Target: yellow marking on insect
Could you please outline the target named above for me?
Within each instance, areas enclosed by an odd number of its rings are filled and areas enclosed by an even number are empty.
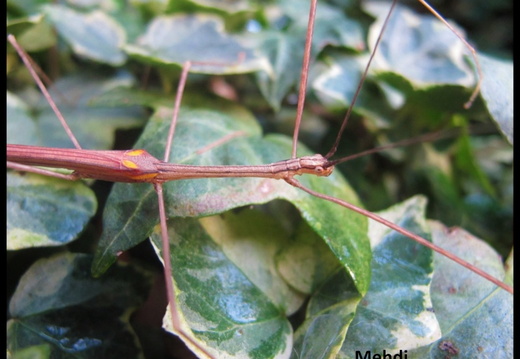
[[[149,173],[147,174],[132,176],[129,177],[135,180],[143,180],[155,178],[158,174],[159,173]]]
[[[126,167],[130,169],[137,169],[140,167],[137,164],[132,161],[128,160],[122,160],[122,164]]]
[[[127,152],[126,155],[129,156],[138,156],[142,155],[145,151],[141,149],[137,149],[139,150],[132,150]]]

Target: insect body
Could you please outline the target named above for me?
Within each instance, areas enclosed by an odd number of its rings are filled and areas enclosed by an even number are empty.
[[[67,149],[55,149],[42,147],[18,145],[7,145],[7,160],[13,162],[28,165],[45,166],[71,169],[75,171],[70,179],[89,178],[117,182],[137,182],[160,183],[173,180],[188,179],[236,177],[248,177],[282,179],[291,178],[295,175],[310,174],[320,176],[328,176],[332,173],[333,167],[327,159],[320,155],[308,156],[279,162],[271,164],[251,166],[196,166],[172,164],[157,159],[144,150],[106,151]]]

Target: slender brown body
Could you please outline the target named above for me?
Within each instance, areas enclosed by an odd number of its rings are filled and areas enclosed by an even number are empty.
[[[142,149],[121,151],[112,150],[108,151],[76,149],[66,149],[7,144],[7,160],[26,165],[73,169],[78,178],[90,178],[115,182],[139,182],[160,183],[174,180],[202,178],[245,177],[257,177],[279,179],[285,179],[306,173],[321,176],[328,176],[333,172],[333,166],[322,155],[316,155],[281,161],[270,164],[249,166],[245,165],[207,166],[186,165],[174,164],[161,161]]]

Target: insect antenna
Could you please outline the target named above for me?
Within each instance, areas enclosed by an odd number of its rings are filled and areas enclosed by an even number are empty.
[[[375,43],[366,66],[363,72],[349,107],[342,122],[334,143],[329,151],[324,157],[328,159],[332,157],[336,153],[339,144],[351,115],[353,109],[357,101],[374,57],[380,45],[383,35],[393,13],[397,3],[397,0],[393,0],[389,10],[384,21],[380,32]],[[476,67],[477,82],[473,91],[469,99],[464,105],[464,109],[469,109],[472,105],[480,91],[483,75],[479,60],[476,54],[476,50],[467,42],[459,32],[442,17],[439,13],[423,0],[419,0],[432,14],[451,30],[454,35],[459,39],[470,52]],[[343,160],[338,162],[344,162]]]
[[[342,124],[338,132],[334,143],[329,151],[324,157],[328,159],[333,156],[336,152],[338,148],[339,143],[342,137],[349,119],[351,115],[353,109],[356,103],[366,78],[371,65],[373,59],[376,53],[386,28],[388,23],[395,8],[397,0],[393,0],[390,8],[384,22],[375,44],[364,71],[363,72],[349,107],[342,122]]]

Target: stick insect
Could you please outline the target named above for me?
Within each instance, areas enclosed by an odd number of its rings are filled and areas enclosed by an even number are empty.
[[[212,337],[212,331],[215,336],[219,331],[224,332],[231,330],[228,328],[222,331],[222,328],[214,328],[210,331],[197,328],[202,322],[194,320],[194,316],[197,316],[197,313],[191,313],[188,311],[182,311],[179,307],[172,309],[173,315],[173,322],[177,321],[177,323],[173,324],[175,332],[184,331],[184,333],[180,333],[184,338],[192,350],[201,356],[209,356],[220,357],[225,350],[221,347],[219,349],[215,349],[215,346],[211,344],[217,342],[224,340],[221,338]],[[170,225],[170,233],[172,229],[176,232],[182,233],[183,228],[189,233],[200,232],[200,225],[204,228],[207,233],[212,233],[216,241],[220,244],[222,248],[226,248],[225,240],[221,233],[231,230],[225,226],[229,225],[212,218],[201,220],[198,226],[192,222],[180,223],[182,222],[173,221]],[[176,215],[185,216],[203,213],[205,214],[214,213],[215,209],[211,207],[216,201],[224,195],[220,194],[211,197],[211,191],[216,191],[215,187],[209,187],[206,191],[205,197],[200,200],[198,205],[192,205],[192,208],[187,207],[179,210],[180,214]],[[123,187],[119,187],[119,189],[114,189],[114,192],[127,192],[129,196],[136,196],[140,199],[136,207],[143,207],[145,211],[150,211],[150,208],[157,208],[153,206],[154,199],[153,192],[149,186],[143,186],[139,185],[139,190],[134,192],[133,188],[137,185],[133,184]],[[276,192],[279,183],[274,184],[270,181],[262,181],[260,182],[256,181],[249,185],[241,183],[240,186],[247,188],[255,188],[260,194],[264,194],[262,199],[258,200],[258,202],[263,202],[270,196],[264,195],[266,194],[270,195],[271,193]],[[235,140],[239,140],[243,137],[248,138],[240,128],[237,130],[231,131],[231,136],[226,138],[222,134],[218,134],[213,141],[207,142],[211,145],[220,148],[231,145]],[[189,256],[186,252],[182,252],[181,243],[186,247],[185,238],[181,233],[180,237],[174,237],[170,240],[172,241],[171,245],[175,248],[174,252],[180,253],[177,259],[171,259],[175,269],[173,272],[175,276],[175,271],[181,271],[178,264],[182,262],[182,260],[187,260],[182,256]],[[193,283],[186,282],[182,285],[183,279],[176,279],[178,288],[176,288],[177,294],[184,306],[188,305],[194,301],[194,299],[189,297],[189,288]],[[317,323],[328,315],[333,315],[341,318],[346,317],[351,314],[345,314],[345,307],[342,307],[340,312],[336,312],[330,311],[331,312],[320,313],[314,317],[311,316],[304,326],[312,327],[313,324]],[[291,295],[291,300],[284,302],[280,299],[273,301],[281,307],[286,306],[284,309],[290,312],[288,307],[297,305],[295,303],[301,302],[300,296],[297,295],[299,291],[292,290]],[[235,337],[227,338],[233,342],[241,342],[247,344],[246,346],[252,344],[242,339],[242,335],[248,338],[252,334],[247,332],[248,328],[246,326],[239,328],[234,332]],[[305,353],[305,341],[301,333],[305,333],[305,331],[300,331],[300,334],[296,333],[295,340],[294,353]],[[281,331],[282,333],[280,337],[286,338],[288,332],[287,323],[282,323],[275,327],[276,329],[271,328],[271,332]],[[164,110],[163,108],[159,108],[156,113],[156,118],[162,119],[165,118],[169,119],[171,116],[171,111]],[[272,292],[274,288],[263,288],[261,284],[257,284],[262,281],[258,278],[254,278],[254,274],[250,273],[248,274],[253,277],[253,282],[268,293],[268,296],[275,296]],[[205,154],[212,152],[213,148],[203,147],[198,147],[199,159]],[[154,141],[157,141],[157,133],[166,132],[163,127],[157,127],[149,131],[153,134]],[[240,202],[240,199],[236,199],[228,189],[227,195],[231,202],[236,201],[232,206],[236,206],[238,204],[247,204]],[[227,257],[234,258],[238,261],[237,255],[245,255],[246,252],[233,253],[233,249],[232,251],[225,252]],[[110,250],[114,253],[119,249],[112,243],[110,243],[104,247],[104,250]],[[337,272],[335,271],[336,267],[333,266],[329,274],[332,278],[332,274],[340,275],[344,274],[344,270]],[[195,157],[192,153],[186,152],[179,155],[186,161],[190,156]],[[178,193],[185,193],[191,191],[189,188],[179,188],[175,191]],[[207,251],[214,250],[214,248],[202,243],[200,247]],[[314,219],[313,227],[318,227],[321,225],[325,226],[325,223],[315,220]],[[195,252],[190,254],[192,256],[203,257],[204,252]],[[363,280],[359,278],[355,278],[358,282],[358,290],[362,292],[365,290],[359,288],[360,284]],[[324,235],[325,239],[329,241],[329,245],[334,246],[334,242],[327,238],[327,235]],[[278,139],[274,139],[271,145],[274,147],[278,145],[276,141],[281,141]],[[105,262],[98,262],[98,267],[103,267],[107,262],[105,258]],[[164,221],[162,221],[162,232],[164,233],[166,230]],[[232,148],[228,148],[224,151],[230,152],[237,151]],[[349,319],[345,319],[345,321],[342,321],[343,325],[348,325]],[[273,160],[263,160],[262,163],[276,162]],[[198,116],[207,114],[202,111],[195,114]],[[262,326],[250,326],[256,330]],[[351,299],[353,303],[356,302],[355,295]],[[323,207],[321,211],[328,211],[327,207]],[[218,142],[218,140],[223,138],[227,139],[222,142]],[[179,204],[170,204],[171,207],[179,206]],[[208,299],[204,297],[201,303],[204,303]],[[186,326],[189,321],[191,329],[187,328]],[[207,208],[197,208],[197,206],[207,206]],[[189,264],[187,262],[185,268],[190,269]],[[143,134],[143,141],[146,141],[146,135]],[[236,251],[242,248],[239,246],[234,249]],[[357,273],[356,270],[350,269],[352,273]],[[215,252],[211,258],[217,258]],[[238,221],[231,216],[231,221]],[[225,273],[236,273],[231,271],[225,271]],[[327,290],[326,285],[320,289]],[[332,248],[336,250],[336,256],[338,256],[337,248]],[[303,293],[304,291],[303,287],[299,287]],[[137,194],[138,191],[144,191],[143,193]],[[182,129],[181,124],[179,124],[179,130]],[[274,156],[270,152],[267,156]],[[257,308],[262,308],[261,305],[254,310],[260,310]],[[166,258],[172,257],[169,255],[165,255]],[[253,258],[248,258],[249,261],[253,261]],[[221,270],[226,270],[226,267],[222,267]],[[265,309],[263,310],[272,310],[272,305],[271,308]],[[171,293],[175,288],[170,288]],[[161,214],[165,212],[165,210],[161,210]],[[276,324],[275,321],[267,321]],[[356,219],[351,221],[355,224]],[[216,206],[217,208],[220,204],[218,202]],[[242,267],[243,272],[247,270]],[[288,191],[287,188],[281,191]],[[250,203],[255,202],[249,199]],[[163,146],[163,142],[158,144]],[[122,201],[127,200],[122,197]],[[165,250],[169,246],[164,246]],[[166,271],[170,273],[171,271],[167,269]],[[193,329],[194,334],[190,334]],[[444,345],[449,347],[449,343]],[[153,202],[150,204],[147,202],[149,201]],[[247,247],[242,249],[246,251]],[[285,262],[281,261],[279,262],[283,264]],[[212,313],[216,315],[217,311]],[[242,148],[240,151],[245,152]],[[169,214],[170,217],[175,215]],[[209,253],[207,252],[204,254],[209,255]],[[361,258],[361,254],[359,254],[359,258]],[[189,277],[189,273],[185,274]],[[228,351],[226,355],[230,355]],[[196,119],[196,116],[191,117]],[[294,181],[293,184],[297,184]],[[184,234],[185,237],[188,234]],[[108,239],[112,241],[114,239]],[[127,243],[122,245],[128,245]],[[343,248],[344,251],[347,248]],[[100,258],[104,258],[101,255]],[[165,261],[166,264],[169,261]],[[233,290],[237,290],[235,287]],[[288,295],[286,292],[284,295]],[[200,312],[199,315],[204,312]],[[209,320],[207,317],[205,320]],[[259,333],[255,333],[256,336]],[[191,140],[194,141],[193,137]],[[190,263],[193,265],[194,262]],[[194,321],[196,325],[194,326]],[[246,324],[251,324],[250,322]],[[216,355],[215,350],[217,350]],[[311,333],[312,331],[307,332]]]

